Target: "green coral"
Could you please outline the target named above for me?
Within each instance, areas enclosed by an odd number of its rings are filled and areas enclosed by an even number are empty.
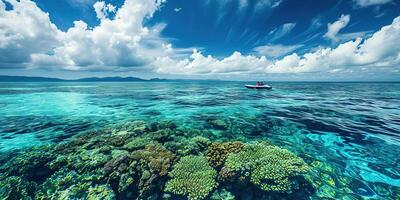
[[[81,173],[83,172],[87,172],[95,169],[104,165],[111,157],[102,153],[99,153],[98,149],[92,150],[79,149],[73,154],[69,154],[66,158],[68,164],[66,165],[70,168],[76,170]]]
[[[85,199],[90,200],[100,200],[98,199],[105,200],[112,200],[116,199],[115,195],[112,189],[107,185],[98,185],[100,186],[91,187],[89,188],[87,198]]]
[[[148,144],[151,143],[151,140],[147,138],[139,137],[134,137],[134,138],[128,141],[127,144],[124,145],[123,148],[128,150],[131,151],[143,148]]]
[[[210,145],[209,146],[206,152],[206,157],[209,162],[214,168],[218,168],[222,167],[229,154],[241,152],[242,148],[243,150],[244,144],[240,142],[225,142],[223,143],[215,142]]]
[[[85,198],[87,194],[88,189],[94,184],[92,183],[98,182],[102,177],[102,170],[97,170],[93,171],[89,174],[80,174],[75,171],[62,170],[55,173],[42,184],[38,188],[36,192],[35,199],[68,199]]]
[[[217,182],[215,180],[217,173],[208,163],[205,157],[201,156],[186,156],[182,157],[178,163],[174,165],[173,169],[169,175],[173,178],[167,182],[166,186],[165,191],[173,193],[178,195],[182,195],[187,196],[189,200],[203,199],[217,186]]]
[[[50,169],[48,163],[52,161],[55,157],[48,146],[41,147],[37,147],[30,149],[30,150],[17,155],[7,163],[0,167],[0,172],[5,172],[9,176],[20,176],[30,181],[41,181],[52,174],[54,171]]]
[[[14,176],[10,176],[4,180],[0,181],[0,199],[9,200],[29,200],[33,198],[29,197],[34,193],[35,188],[35,184],[31,182],[25,180],[19,177]]]
[[[284,192],[292,189],[293,182],[293,178],[307,172],[309,168],[303,160],[287,150],[274,146],[257,143],[258,144],[251,144],[246,146],[244,150],[238,153],[229,155],[225,163],[225,167],[230,170],[238,172],[246,176],[250,176],[250,182],[254,184],[265,191],[273,191]]]
[[[131,157],[139,163],[141,169],[147,169],[154,174],[157,174],[157,176],[162,176],[167,175],[169,170],[172,165],[172,163],[175,159],[175,154],[168,150],[163,146],[159,144],[148,144],[145,149],[136,151],[131,154]]]

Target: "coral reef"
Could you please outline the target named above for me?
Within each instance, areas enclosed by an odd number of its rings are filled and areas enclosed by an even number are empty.
[[[230,154],[232,153],[236,153],[240,152],[243,148],[244,144],[240,142],[226,142],[222,143],[218,142],[215,142],[208,146],[206,153],[206,157],[210,164],[215,168],[220,168],[224,165],[225,161]]]
[[[303,160],[287,150],[274,146],[258,143],[256,144],[250,144],[245,147],[243,151],[235,154],[231,154],[227,159],[224,166],[230,171],[234,171],[246,176],[249,174],[250,178],[250,182],[254,184],[264,191],[273,191],[284,192],[292,190],[293,180],[295,177],[305,173],[310,169]]]
[[[228,129],[228,125],[222,120],[218,119],[213,119],[215,120],[210,120],[208,123],[214,128],[220,130],[226,130]]]
[[[167,174],[171,165],[175,158],[175,155],[160,144],[148,144],[144,150],[137,151],[132,153],[131,156],[134,160],[137,160],[139,165],[141,165],[141,168],[145,168],[149,170],[152,173],[158,174],[160,176],[168,175]]]
[[[106,185],[98,185],[100,186],[90,187],[88,190],[88,194],[86,198],[88,200],[113,200],[116,198],[114,193],[110,186]]]
[[[201,130],[184,127],[179,127],[171,121],[147,123],[143,121],[126,122],[84,133],[79,133],[70,140],[65,142],[28,149],[20,152],[1,155],[0,162],[0,199],[39,199],[43,200],[52,199],[123,199],[179,199],[183,197],[193,200],[202,199],[240,199],[252,190],[248,189],[248,185],[254,185],[260,188],[263,193],[254,193],[251,197],[260,196],[267,198],[271,197],[269,191],[287,191],[292,190],[297,177],[306,172],[308,168],[302,159],[287,150],[282,149],[264,141],[259,143],[250,143],[228,140],[235,135],[230,132],[224,132],[224,129],[239,126],[232,121],[217,121],[212,118],[214,128],[218,129],[218,135],[209,130]],[[246,187],[243,193],[238,193],[235,184]],[[317,182],[312,182],[313,186],[322,186]],[[308,179],[316,179],[314,175]],[[338,184],[334,181],[329,183]]]
[[[151,142],[151,140],[147,138],[139,137],[134,137],[126,143],[123,147],[125,149],[131,151],[143,148],[144,147]]]
[[[55,170],[51,169],[49,165],[49,161],[50,162],[57,157],[51,152],[51,148],[49,146],[45,146],[41,148],[34,148],[19,155],[15,157],[0,167],[0,172],[4,172],[7,176],[19,176],[31,181],[41,182],[47,177],[51,175]]]
[[[5,179],[0,181],[0,195],[1,199],[10,200],[28,200],[32,198],[29,198],[33,195],[35,190],[36,184],[25,180],[19,177],[14,176],[10,176]]]
[[[174,194],[187,196],[188,199],[192,200],[203,199],[217,186],[216,177],[217,172],[210,166],[205,158],[201,156],[185,156],[187,157],[182,157],[178,163],[174,165],[173,169],[169,175],[173,178],[166,183],[165,190]]]

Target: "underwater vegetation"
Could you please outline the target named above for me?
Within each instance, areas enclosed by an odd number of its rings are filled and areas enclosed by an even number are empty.
[[[310,158],[304,159],[290,151],[264,139],[230,140],[228,134],[215,134],[209,131],[179,127],[171,121],[156,122],[132,121],[79,134],[66,142],[27,149],[22,152],[12,152],[1,157],[0,170],[0,199],[12,200],[17,199],[90,199],[187,199],[191,200],[210,199],[242,199],[246,197],[250,199],[308,199],[352,197],[346,195],[352,192],[346,185],[355,181],[342,175],[341,182],[334,179],[326,172],[336,170],[324,162]],[[226,121],[215,121],[209,122],[220,131],[229,128],[223,128]],[[328,189],[332,186],[340,187],[343,192],[339,195]]]

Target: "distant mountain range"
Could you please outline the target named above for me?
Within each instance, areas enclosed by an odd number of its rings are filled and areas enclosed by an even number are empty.
[[[165,79],[161,79],[157,78],[151,79],[143,79],[135,77],[101,77],[103,78],[97,77],[93,77],[85,78],[70,80],[56,78],[38,77],[17,76],[4,76],[0,75],[0,82],[132,82],[153,81],[173,81],[175,80]]]

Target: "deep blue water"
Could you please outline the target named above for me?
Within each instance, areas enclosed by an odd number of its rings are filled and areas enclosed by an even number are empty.
[[[352,191],[358,195],[367,198],[384,198],[385,193],[392,193],[391,197],[400,193],[400,83],[272,83],[273,89],[268,91],[249,90],[242,86],[246,83],[234,82],[182,82],[91,83],[0,83],[0,152],[63,141],[80,132],[124,121],[137,120],[171,120],[182,126],[200,129],[208,129],[207,120],[218,118],[233,124],[235,128],[229,137],[248,138],[265,138],[300,155],[305,154],[334,166],[344,175],[358,180],[358,185],[351,186]]]

